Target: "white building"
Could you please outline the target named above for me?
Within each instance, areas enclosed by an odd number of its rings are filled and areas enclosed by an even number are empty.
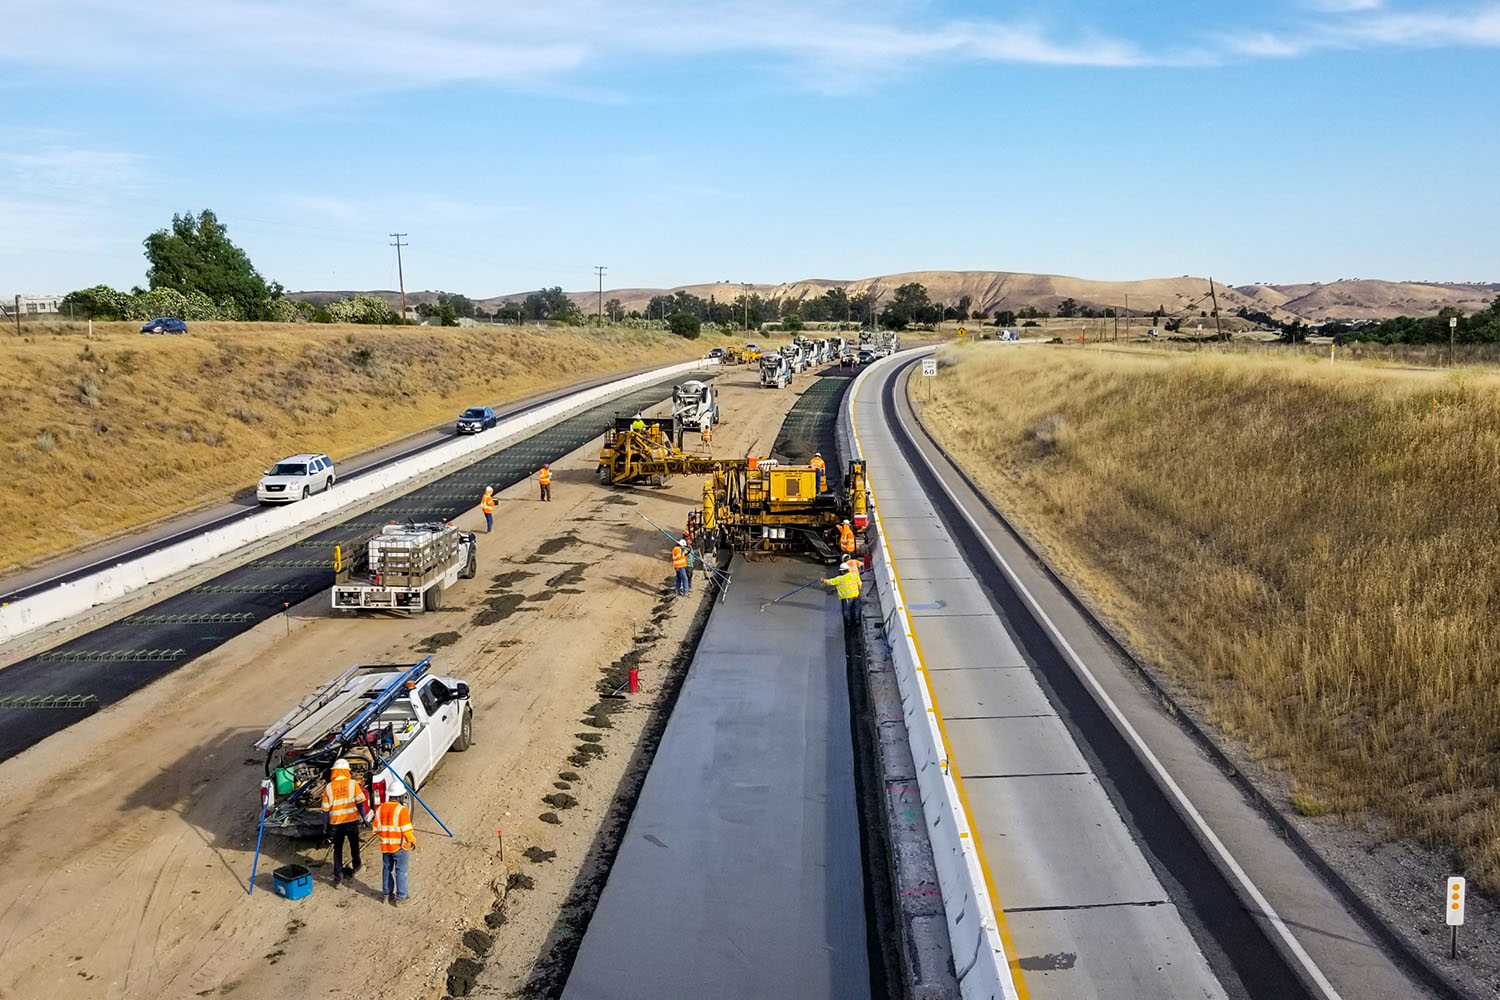
[[[60,312],[63,295],[31,294],[21,294],[14,297],[12,304],[14,309],[23,315],[32,316],[51,314],[56,314]]]

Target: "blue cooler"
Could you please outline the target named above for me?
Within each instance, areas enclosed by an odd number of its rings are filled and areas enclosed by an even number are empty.
[[[312,880],[310,871],[302,865],[290,864],[275,869],[273,873],[273,891],[289,900],[300,899],[310,895],[312,891]]]

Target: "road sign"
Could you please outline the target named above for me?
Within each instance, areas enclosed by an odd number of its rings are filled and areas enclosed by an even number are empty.
[[[1460,926],[1464,925],[1466,885],[1466,879],[1461,876],[1451,876],[1447,879],[1446,922],[1449,926]]]
[[[957,331],[957,336],[961,338],[966,336],[966,332],[967,332],[965,328],[960,327]]]
[[[922,362],[922,375],[930,377],[937,375],[937,365],[935,359],[924,359]]]

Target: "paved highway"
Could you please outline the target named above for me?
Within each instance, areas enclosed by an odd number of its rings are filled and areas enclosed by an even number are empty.
[[[1403,998],[1427,996],[1222,772],[1215,760],[1166,714],[1116,650],[923,434],[904,399],[909,363],[888,366],[861,385],[855,404],[856,429],[870,467],[885,539],[893,555],[973,825],[977,831],[1013,968],[1025,997],[1293,997]]]

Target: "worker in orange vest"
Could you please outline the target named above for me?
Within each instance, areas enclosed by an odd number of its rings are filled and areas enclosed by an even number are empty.
[[[673,548],[672,553],[672,562],[675,572],[675,592],[677,596],[685,596],[690,590],[690,577],[688,571],[688,546],[685,538],[681,538]]]
[[[701,424],[700,430],[701,438],[701,444],[706,448],[710,445],[712,437],[711,421],[706,421]]]
[[[322,793],[321,806],[333,835],[333,887],[340,887],[344,878],[353,876],[361,867],[360,850],[359,821],[368,815],[368,799],[362,785],[352,778],[350,766],[345,759],[340,758],[333,763],[328,783]],[[343,864],[343,850],[346,839],[349,845],[351,866],[346,869]]]
[[[817,489],[819,493],[826,491],[826,464],[822,458],[820,453],[815,453],[809,464],[817,472]]]
[[[849,520],[845,519],[838,527],[840,551],[846,559],[853,557],[856,547],[856,537]]]
[[[540,496],[541,500],[550,502],[551,498],[551,475],[549,466],[545,463],[538,473],[538,479],[540,486]]]
[[[383,900],[395,906],[408,898],[408,876],[411,851],[417,849],[410,812],[400,801],[392,799],[382,803],[375,812],[374,829],[379,838],[382,855],[382,882]]]
[[[487,486],[481,501],[480,508],[484,515],[486,522],[486,533],[491,532],[493,527],[493,515],[497,502],[492,487]]]

